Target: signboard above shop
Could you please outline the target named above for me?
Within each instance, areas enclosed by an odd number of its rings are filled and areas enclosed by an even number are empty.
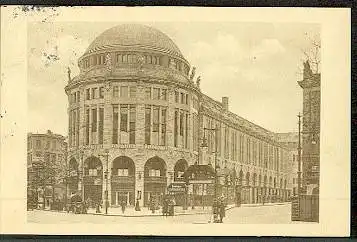
[[[168,193],[172,194],[181,193],[185,193],[187,188],[185,184],[181,183],[171,183],[167,188]]]

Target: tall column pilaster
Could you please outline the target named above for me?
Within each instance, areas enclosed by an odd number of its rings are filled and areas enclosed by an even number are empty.
[[[141,168],[137,169],[135,176],[135,204],[138,198],[139,197],[137,197],[140,192],[141,194],[141,196],[139,200],[138,199],[141,210],[144,205],[144,167],[139,167]]]
[[[136,132],[135,143],[140,145],[144,145],[145,143],[145,87],[143,82],[139,81],[137,87],[137,95],[136,93],[137,99],[136,116]]]
[[[80,113],[79,120],[79,147],[82,147],[85,143],[85,138],[84,140],[85,134],[84,136],[85,132],[85,90],[83,86],[82,85],[79,89],[79,94],[80,92],[79,99],[80,99],[79,106],[79,115]]]
[[[175,100],[175,90],[173,86],[170,86],[168,89],[168,101],[169,103],[167,113],[167,145],[173,147],[174,147],[174,140],[175,136],[174,132],[175,114],[175,110],[174,106]]]
[[[111,146],[112,140],[112,135],[111,137],[112,131],[112,110],[111,101],[112,89],[113,83],[108,80],[106,80],[106,82],[104,86],[104,111],[103,130],[103,147],[108,148]]]
[[[172,171],[168,171],[167,174],[168,172],[167,179],[168,177],[167,181],[167,185],[168,185],[174,182],[174,172]]]

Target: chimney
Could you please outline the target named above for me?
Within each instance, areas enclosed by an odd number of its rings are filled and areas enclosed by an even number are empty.
[[[228,111],[228,97],[222,97],[222,103],[223,109],[224,111]]]

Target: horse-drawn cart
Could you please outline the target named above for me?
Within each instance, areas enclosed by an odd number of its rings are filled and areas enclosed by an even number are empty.
[[[70,199],[70,204],[69,202],[67,210],[68,212],[70,211],[74,213],[75,214],[86,214],[88,209],[86,204],[85,203],[82,199],[81,196],[77,195],[72,195]]]

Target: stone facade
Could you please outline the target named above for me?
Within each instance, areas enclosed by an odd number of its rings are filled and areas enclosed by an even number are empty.
[[[320,103],[321,98],[320,89],[321,75],[318,73],[313,73],[311,69],[308,61],[304,63],[303,80],[298,82],[303,90],[303,109],[302,132],[302,187],[305,192],[312,193],[312,190],[316,188],[315,192],[317,193],[319,185],[320,169]]]
[[[190,73],[190,66],[171,39],[157,30],[141,25],[121,25],[106,31],[97,38],[79,60],[80,74],[73,78],[69,75],[69,82],[65,89],[69,103],[69,136],[68,163],[74,177],[71,187],[73,191],[78,189],[86,199],[101,201],[107,197],[111,206],[116,206],[123,201],[132,205],[137,201],[141,205],[147,205],[151,197],[161,199],[168,185],[175,181],[179,181],[183,172],[190,166],[195,164],[209,164],[230,170],[237,174],[233,189],[226,190],[241,193],[242,201],[248,203],[262,202],[263,197],[267,201],[287,200],[292,188],[289,182],[291,174],[288,164],[290,157],[289,149],[277,141],[275,134],[248,121],[230,112],[228,105],[228,98],[223,98],[223,104],[210,98],[200,90],[200,78],[194,81],[194,68]],[[191,186],[188,193],[207,194],[203,187],[200,192]],[[201,149],[201,143],[205,137],[208,142],[208,150]],[[215,133],[203,128],[217,129]],[[217,155],[214,154],[217,139]],[[138,40],[138,36],[147,36]]]
[[[292,194],[293,196],[297,195],[298,181],[298,133],[296,132],[290,132],[288,133],[278,133],[277,132],[276,137],[279,143],[288,148],[290,157],[289,159],[288,168],[291,172],[290,178],[288,182],[290,188],[291,186],[292,188]]]
[[[57,184],[63,181],[55,180],[54,179],[52,183],[49,179],[44,179],[45,184],[35,184],[34,180],[40,177],[47,177],[40,174],[39,173],[46,171],[46,165],[51,164],[58,171],[60,171],[62,166],[64,173],[67,160],[67,143],[65,137],[61,135],[55,134],[49,130],[44,134],[32,133],[28,133],[27,138],[27,182],[28,192],[32,191],[37,194],[38,191],[46,187],[46,194],[53,192],[52,184],[53,185]],[[46,206],[48,206],[52,200],[52,195],[46,197]],[[42,199],[43,195],[38,197]],[[61,196],[60,191],[58,196]],[[65,173],[62,174],[64,177]]]

